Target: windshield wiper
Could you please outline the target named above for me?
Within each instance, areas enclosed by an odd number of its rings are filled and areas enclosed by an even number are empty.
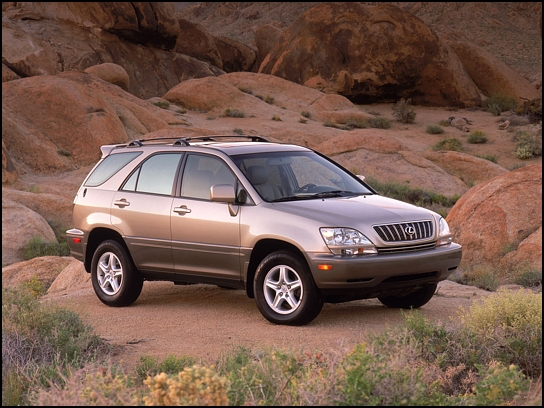
[[[313,199],[318,198],[339,197],[356,196],[360,194],[349,191],[341,190],[331,190],[333,191],[328,191],[316,193],[308,194],[300,194],[293,196],[284,197],[272,200],[271,202],[293,201],[298,200]]]

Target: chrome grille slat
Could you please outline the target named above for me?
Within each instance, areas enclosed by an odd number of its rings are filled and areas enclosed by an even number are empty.
[[[376,232],[384,242],[395,242],[412,241],[431,238],[433,234],[433,226],[432,221],[419,221],[415,222],[394,224],[388,224],[373,226]],[[410,227],[414,229],[414,234],[409,235],[406,230]]]

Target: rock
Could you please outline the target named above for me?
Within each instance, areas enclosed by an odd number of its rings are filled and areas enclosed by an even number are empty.
[[[542,164],[534,164],[513,170],[476,185],[462,195],[449,213],[447,219],[455,241],[464,246],[462,265],[487,265],[495,268],[510,261],[516,255],[504,256],[511,249],[522,251],[528,263],[535,265],[541,264],[542,251],[541,234],[539,239],[537,231],[542,228]]]
[[[54,232],[44,218],[35,212],[22,205],[3,197],[2,200],[2,265],[10,264],[24,260],[21,250],[33,237],[38,236],[47,242],[57,242]]]
[[[179,52],[203,61],[208,62],[218,68],[223,70],[223,62],[220,54],[214,39],[202,25],[185,19],[177,19],[180,26],[180,34],[177,39],[175,50]]]
[[[111,63],[105,63],[93,66],[92,66],[84,70],[84,72],[94,75],[105,81],[118,86],[125,91],[129,91],[130,80],[129,76],[124,68],[117,64]]]
[[[402,98],[411,98],[414,104],[473,106],[481,104],[476,85],[467,74],[455,53],[423,22],[408,12],[390,4],[381,4],[374,6],[345,2],[341,3],[321,3],[304,13],[288,28],[283,32],[276,44],[259,68],[259,72],[278,76],[299,84],[316,87],[327,93],[337,93],[360,105],[380,101],[397,101]]]
[[[524,99],[530,100],[542,97],[542,93],[531,84],[528,80],[490,53],[474,44],[466,42],[455,42],[450,45],[461,61],[464,67],[472,79],[480,89],[487,96],[505,95],[513,97],[520,101]]]
[[[71,257],[45,256],[24,261],[18,262],[8,266],[2,267],[2,283],[7,287],[16,287],[33,279],[36,278],[48,286],[55,280],[64,269],[77,262],[82,267],[83,264]]]
[[[255,62],[256,56],[255,50],[243,43],[221,36],[213,36],[214,40],[223,62],[223,69],[226,73],[244,71],[251,71],[252,68]]]
[[[277,42],[282,33],[282,30],[270,24],[265,24],[257,29],[255,33],[255,41],[257,49],[256,60],[254,65],[251,72],[258,72],[262,62],[273,48]]]

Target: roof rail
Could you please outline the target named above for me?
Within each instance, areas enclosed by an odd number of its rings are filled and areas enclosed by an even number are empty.
[[[134,140],[130,141],[127,145],[129,147],[141,147],[145,142],[162,141],[174,140],[173,145],[183,145],[188,146],[191,144],[188,142],[200,141],[204,142],[209,141],[217,141],[217,139],[221,139],[230,138],[228,139],[237,138],[248,139],[253,142],[270,142],[265,138],[260,136],[242,135],[208,135],[204,136],[196,136],[184,138],[174,137],[153,138],[147,139]]]

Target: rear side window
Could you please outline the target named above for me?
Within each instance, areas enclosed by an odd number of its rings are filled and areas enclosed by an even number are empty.
[[[182,155],[181,153],[168,153],[166,154],[158,154],[150,157],[132,174],[121,190],[166,195],[171,195],[175,178]]]
[[[124,153],[113,154],[105,158],[94,170],[87,180],[85,186],[93,187],[98,186],[105,182],[130,162],[143,152],[128,152]]]

